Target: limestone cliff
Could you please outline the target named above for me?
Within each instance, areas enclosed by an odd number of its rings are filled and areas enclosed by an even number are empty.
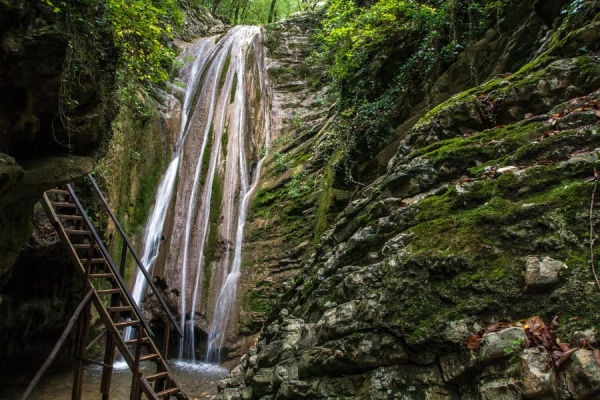
[[[590,268],[590,225],[597,230],[598,215],[589,212],[595,186],[594,169],[598,168],[600,79],[598,3],[594,1],[550,2],[546,6],[530,0],[506,10],[512,29],[498,30],[500,19],[432,85],[433,106],[418,102],[399,119],[396,142],[378,156],[381,163],[389,161],[383,175],[363,173],[366,185],[353,194],[335,178],[336,142],[329,130],[337,115],[330,113],[311,129],[303,114],[283,125],[282,137],[291,137],[281,151],[272,155],[271,173],[254,202],[253,229],[248,233],[251,251],[262,238],[262,256],[248,255],[262,280],[245,296],[255,315],[270,309],[256,344],[219,386],[223,399],[453,399],[594,398],[600,389],[600,369],[589,349],[579,349],[558,369],[550,368],[544,348],[520,349],[524,331],[518,327],[486,337],[480,350],[467,349],[469,334],[498,321],[519,321],[537,314],[548,322],[558,315],[557,335],[564,341],[597,343],[599,291]],[[461,68],[469,61],[479,63],[476,82]],[[299,274],[284,283],[286,269]]]

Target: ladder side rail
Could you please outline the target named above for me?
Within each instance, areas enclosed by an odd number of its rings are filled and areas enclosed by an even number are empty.
[[[107,328],[109,334],[115,338],[115,344],[119,350],[119,351],[129,367],[131,369],[134,364],[134,360],[132,355],[123,340],[119,340],[120,336],[120,333],[111,318],[104,306],[98,294],[94,292],[92,298],[92,302],[97,311]]]
[[[156,394],[149,383],[145,378],[145,377],[141,376],[139,381],[140,385],[140,388],[143,392],[148,398],[149,399],[156,400],[160,400],[160,399]]]
[[[78,272],[85,276],[85,268],[82,264],[80,259],[77,257],[77,253],[64,229],[60,223],[60,221],[55,211],[51,206],[51,202],[46,193],[44,193],[42,199],[41,204],[44,209],[46,214],[49,218],[52,225],[57,232],[64,246],[68,247],[68,255],[74,265],[79,266]]]
[[[72,197],[72,198],[83,218],[84,222],[89,229],[93,238],[96,242],[111,271],[114,275],[117,283],[132,307],[134,314],[140,321],[150,336],[155,336],[152,330],[145,319],[136,303],[133,299],[122,277],[117,269],[113,260],[90,220],[83,208],[71,185],[67,184],[67,189]]]
[[[98,195],[103,205],[107,211],[119,233],[123,239],[125,244],[131,253],[140,271],[145,278],[149,286],[156,295],[170,322],[167,326],[172,325],[178,333],[179,338],[183,337],[183,333],[175,318],[158,289],[155,285],[149,274],[144,267],[133,247],[129,239],[107,202],[92,176],[88,173],[88,177],[92,184],[92,186]]]

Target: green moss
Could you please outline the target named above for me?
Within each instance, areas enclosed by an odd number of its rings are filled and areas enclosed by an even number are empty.
[[[211,124],[208,134],[206,146],[203,155],[201,167],[200,185],[203,186],[205,184],[209,170],[210,164],[210,160],[212,151],[213,137],[213,125]]]
[[[228,132],[229,131],[225,130],[222,135],[221,140],[221,149],[223,156],[223,158],[226,158],[227,156],[228,136]]]
[[[331,162],[329,162],[324,169],[324,175],[321,181],[321,188],[318,197],[315,215],[316,220],[314,232],[314,241],[319,241],[320,237],[327,227],[328,219],[327,217],[332,198],[333,172],[333,166]]]
[[[231,60],[231,56],[228,54],[226,58],[223,66],[221,70],[221,73],[219,77],[219,90],[221,90],[225,82],[227,74]]]
[[[210,205],[209,224],[209,229],[208,236],[204,253],[203,288],[203,295],[208,296],[210,292],[209,290],[211,282],[213,261],[217,260],[219,258],[218,251],[218,238],[219,240],[218,230],[221,213],[221,205],[223,198],[223,181],[219,173],[216,173],[213,182],[212,189],[212,193]]]
[[[267,284],[263,284],[256,289],[256,290],[248,292],[246,299],[247,304],[249,309],[254,312],[264,314],[268,313],[271,309],[274,303],[275,299],[269,292],[269,288]]]
[[[230,104],[234,102],[235,98],[235,94],[237,89],[237,79],[238,81],[237,73],[235,73],[234,76],[231,88],[230,95],[230,100],[229,102]]]
[[[438,142],[413,152],[409,158],[424,157],[437,165],[448,164],[460,166],[464,169],[468,169],[470,173],[474,175],[483,171],[486,166],[492,164],[501,164],[508,161],[510,156],[519,148],[529,144],[534,139],[540,136],[546,126],[541,123],[530,123],[524,122],[486,130],[472,135],[466,138],[458,137]],[[477,162],[483,165],[476,166]]]

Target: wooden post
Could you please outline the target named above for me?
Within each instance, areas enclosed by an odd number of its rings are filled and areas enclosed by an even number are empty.
[[[102,400],[109,400],[110,395],[110,391],[112,380],[113,367],[115,356],[115,339],[112,334],[107,334],[105,345],[104,358],[104,365],[102,373],[101,387],[100,391],[102,394]],[[119,302],[119,298],[114,295],[111,298],[111,306],[117,306]],[[114,319],[113,315],[110,315],[111,319]]]
[[[90,311],[91,307],[91,303],[88,302],[85,307],[83,313],[79,319],[76,339],[75,350],[76,364],[72,390],[72,400],[80,400],[82,395],[84,366],[84,361],[86,350],[85,341],[91,313]],[[89,291],[93,291],[94,290],[88,287]]]
[[[140,362],[144,331],[141,325],[142,324],[138,324],[136,330],[137,328],[137,341],[135,346],[135,350],[134,363],[132,370],[132,380],[130,396],[130,400],[137,400],[141,398],[140,383],[141,374],[140,369]]]
[[[93,294],[93,290],[90,289],[73,314],[61,336],[48,357],[29,385],[27,389],[20,400],[26,400],[33,390],[40,379],[54,360],[59,351],[67,338],[79,316],[86,305],[88,305],[90,299]]]
[[[123,278],[125,277],[125,272],[127,253],[127,246],[125,240],[123,240],[122,250],[121,254],[120,269],[120,273]]]
[[[163,345],[163,351],[162,355],[166,362],[167,359],[168,361],[168,352],[170,336],[171,326],[170,321],[166,321],[165,331],[163,339],[164,340]]]

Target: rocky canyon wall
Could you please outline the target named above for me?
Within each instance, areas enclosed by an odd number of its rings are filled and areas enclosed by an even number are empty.
[[[96,46],[82,55],[75,55],[86,43],[85,38],[76,35],[77,23],[68,23],[64,16],[55,14],[51,8],[40,3],[21,1],[1,1],[0,6],[0,326],[0,369],[5,377],[39,366],[62,330],[78,301],[79,288],[63,253],[56,251],[57,237],[39,209],[34,212],[34,205],[45,190],[73,180],[90,171],[110,136],[110,123],[116,112],[113,94],[116,57],[111,38],[107,32],[99,31]]]
[[[363,169],[364,185],[350,192],[336,174],[336,137],[331,133],[336,117],[317,73],[285,60],[273,65],[272,77],[280,75],[290,97],[280,107],[296,109],[281,126],[279,143],[267,164],[263,185],[254,200],[246,246],[248,271],[242,314],[249,322],[241,327],[251,333],[265,320],[255,344],[220,385],[222,399],[476,399],[595,398],[600,387],[600,368],[593,357],[598,331],[599,288],[590,269],[590,226],[598,224],[597,212],[590,213],[598,161],[599,41],[598,2],[588,1],[538,3],[533,1],[516,3],[447,69],[433,86],[432,104],[417,102],[398,127],[396,142],[377,157],[384,172],[379,176]],[[305,18],[270,32],[275,43],[271,56],[296,38],[307,35],[314,26]],[[556,317],[555,333],[572,351],[557,363],[567,348],[530,339],[535,314],[549,324]],[[475,333],[502,322],[497,332],[490,331],[483,339]],[[465,64],[477,63],[476,77],[465,71]],[[314,105],[310,116],[303,112],[304,99]],[[306,40],[290,47],[307,48]],[[309,93],[323,94],[319,99],[310,98]]]

